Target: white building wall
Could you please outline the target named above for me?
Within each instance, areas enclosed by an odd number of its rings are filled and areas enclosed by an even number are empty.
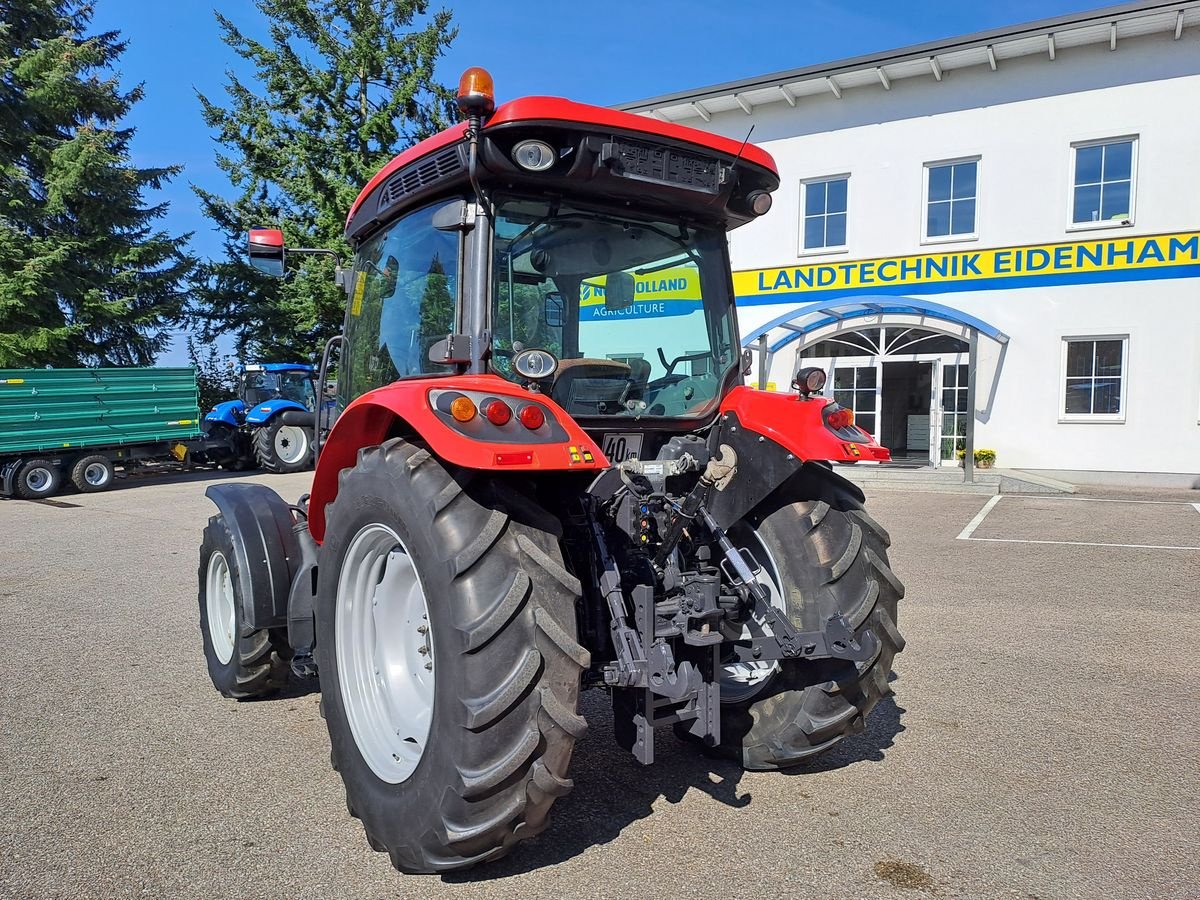
[[[776,157],[782,181],[771,214],[731,235],[734,269],[753,269],[917,254],[1200,230],[1200,33],[1192,27],[1177,41],[1169,33],[1122,40],[1114,52],[1106,44],[1060,49],[1054,62],[1045,55],[1002,61],[995,73],[985,66],[945,72],[942,82],[929,78],[894,80],[890,92],[881,87],[845,90],[841,98],[803,98],[794,109],[782,103],[713,116],[711,123],[687,121],[741,140],[753,123],[753,139]],[[995,349],[983,338],[976,446],[995,448],[1002,466],[1063,470],[1200,473],[1200,278],[1171,279],[967,292],[913,293],[973,314],[1011,335],[990,408],[985,408]],[[1138,135],[1133,225],[1081,230],[1070,227],[1071,143],[1127,135]],[[1060,423],[1062,396],[1061,341],[1064,336],[1129,335],[1124,423]],[[930,161],[980,156],[976,240],[922,243],[923,165]],[[843,253],[811,254],[800,249],[800,181],[849,172],[847,248]],[[740,312],[742,334],[811,298],[794,293],[787,305],[745,306]],[[795,354],[781,352],[772,379],[786,385]]]

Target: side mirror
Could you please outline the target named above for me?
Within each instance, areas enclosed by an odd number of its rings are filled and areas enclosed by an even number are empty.
[[[548,292],[544,299],[544,317],[547,327],[562,328],[564,323],[565,300],[560,292]]]
[[[271,277],[283,277],[285,269],[285,247],[283,233],[278,229],[255,228],[250,230],[248,246],[250,264],[256,269]]]
[[[626,310],[633,305],[635,297],[635,282],[632,274],[625,272],[618,272],[607,275],[605,286],[605,309],[612,311]]]

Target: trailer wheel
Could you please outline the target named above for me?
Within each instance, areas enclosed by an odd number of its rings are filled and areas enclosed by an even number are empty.
[[[729,532],[736,545],[749,548],[764,570],[759,575],[792,622],[802,630],[817,630],[828,617],[840,611],[858,633],[870,626],[882,645],[874,659],[858,664],[830,659],[757,664],[755,670],[736,665],[726,667],[722,683],[722,741],[717,750],[740,760],[746,769],[767,770],[793,766],[827,750],[847,736],[863,730],[868,712],[891,692],[888,680],[894,655],[902,650],[905,642],[897,628],[897,605],[905,590],[889,566],[886,550],[891,541],[886,531],[865,512],[854,487],[826,469],[809,466]]]
[[[268,424],[255,429],[253,439],[254,454],[259,467],[267,471],[282,473],[291,473],[303,471],[310,466],[312,459],[312,445],[310,429],[301,426],[285,424],[277,417]]]
[[[61,469],[50,460],[42,458],[35,458],[25,462],[18,473],[15,486],[16,495],[22,499],[33,500],[49,498],[57,493],[61,487],[63,479]]]
[[[112,462],[105,456],[98,454],[81,458],[72,466],[71,479],[72,483],[80,492],[89,493],[104,491],[112,487],[115,477],[115,469]]]
[[[287,666],[278,654],[269,629],[253,629],[246,624],[235,552],[230,533],[222,515],[210,517],[202,539],[199,570],[199,613],[204,652],[210,677],[217,690],[226,697],[242,700],[265,696],[277,691],[287,681]]]
[[[344,781],[348,810],[362,820],[370,847],[388,852],[395,868],[421,874],[463,868],[504,855],[517,842],[542,831],[552,802],[572,789],[566,772],[574,744],[587,727],[577,710],[580,677],[590,658],[576,638],[575,605],[581,585],[563,566],[556,519],[509,483],[447,468],[425,448],[397,439],[360,451],[357,466],[342,473],[337,499],[329,506],[318,577],[316,651],[333,762]]]

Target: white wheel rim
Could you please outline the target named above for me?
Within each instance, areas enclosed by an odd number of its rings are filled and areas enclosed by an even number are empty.
[[[723,665],[719,677],[722,703],[742,703],[757,695],[780,668],[778,661],[760,661],[756,662],[736,662]],[[778,581],[778,568],[770,551],[762,541],[751,531],[753,546],[751,550],[761,567],[755,578],[768,590],[771,605],[783,615],[787,614],[786,604]],[[751,620],[744,625],[742,635],[744,639],[772,635],[773,631],[761,616],[753,615]]]
[[[229,565],[222,552],[215,551],[210,555],[206,580],[206,604],[209,632],[214,652],[220,662],[226,665],[233,657],[236,628],[236,604]]]
[[[308,451],[308,439],[307,432],[299,426],[283,425],[277,430],[274,440],[274,447],[277,458],[285,464],[294,464],[303,460]]]
[[[108,470],[106,466],[100,463],[92,463],[85,467],[83,475],[85,482],[92,486],[100,486],[104,484],[108,481]]]
[[[335,612],[335,646],[341,699],[357,749],[377,777],[392,785],[404,781],[416,770],[427,744],[432,720],[435,683],[433,645],[424,590],[411,559],[397,533],[383,524],[370,524],[361,529],[349,545],[339,576]]]
[[[36,493],[41,493],[47,490],[52,481],[52,473],[45,467],[39,466],[28,470],[25,476],[25,480],[26,484],[30,490]]]

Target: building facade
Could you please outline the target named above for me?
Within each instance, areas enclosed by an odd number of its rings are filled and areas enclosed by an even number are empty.
[[[903,460],[955,466],[968,445],[995,450],[998,465],[1091,480],[1195,484],[1200,473],[1200,2],[1140,2],[642,101],[623,108],[742,139],[749,133],[776,158],[782,182],[769,213],[730,236],[742,340],[754,351],[759,384],[786,390],[798,366],[817,364],[829,372],[828,391]]]

